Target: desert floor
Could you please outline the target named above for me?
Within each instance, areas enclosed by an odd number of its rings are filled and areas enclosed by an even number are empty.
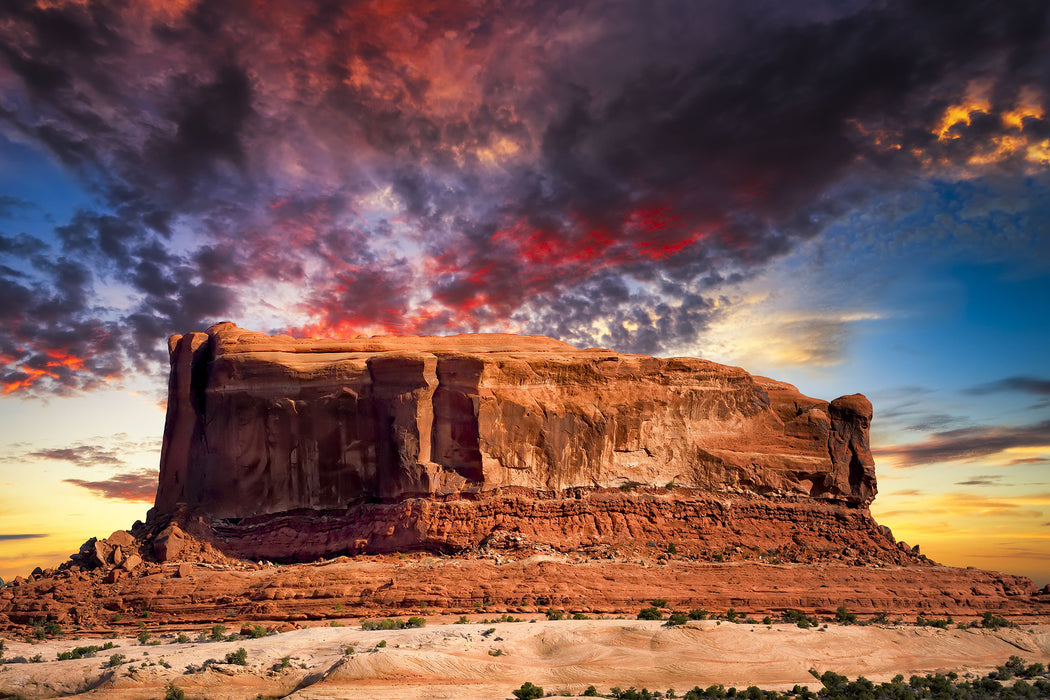
[[[158,637],[160,645],[141,645],[136,639],[55,639],[34,644],[8,639],[0,672],[0,698],[18,694],[28,698],[66,696],[130,699],[161,698],[169,681],[185,691],[187,698],[237,699],[262,697],[313,698],[512,698],[511,691],[527,680],[563,696],[582,692],[591,683],[604,693],[614,686],[683,691],[713,684],[786,690],[797,684],[820,688],[808,669],[835,671],[853,678],[862,675],[878,683],[902,675],[936,672],[982,675],[1014,654],[1032,662],[1050,663],[1050,622],[999,630],[918,628],[911,626],[829,626],[825,629],[803,629],[787,624],[762,625],[699,621],[677,628],[663,627],[661,622],[615,619],[451,624],[454,618],[431,619],[425,628],[366,632],[359,626],[305,628],[259,638],[227,642],[193,641],[178,644],[174,634]],[[116,647],[89,659],[54,661],[59,652],[112,640]],[[220,662],[238,648],[246,649],[248,666],[219,663],[195,671],[211,658]],[[123,654],[127,661],[114,668],[105,668],[112,654]],[[37,663],[10,663],[19,657],[30,658],[38,653],[45,661]]]

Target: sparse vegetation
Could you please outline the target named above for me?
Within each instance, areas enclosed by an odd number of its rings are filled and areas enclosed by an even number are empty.
[[[845,676],[828,671],[821,674],[814,670],[809,671],[822,686],[816,693],[807,686],[796,685],[788,692],[769,691],[753,685],[743,689],[714,684],[704,689],[697,686],[680,696],[684,700],[961,700],[1015,700],[1050,697],[1050,676],[1042,664],[1027,664],[1022,658],[1013,656],[1004,664],[981,679],[961,681],[956,673],[913,676],[906,681],[903,675],[898,675],[888,682],[877,684],[861,676],[852,682]],[[606,694],[602,694],[592,684],[580,694],[584,697],[603,697],[618,700],[654,700],[662,698],[678,698],[673,689],[662,692],[643,689],[614,687]],[[539,698],[544,696],[543,690],[529,682],[513,692],[516,698]],[[1011,685],[1001,681],[1015,679]]]
[[[935,619],[928,619],[918,615],[915,622],[916,626],[924,627],[928,626],[946,630],[954,622],[950,615],[945,619],[941,620]]]
[[[101,649],[96,645],[78,646],[71,650],[64,652],[59,652],[57,656],[57,660],[62,661],[66,660],[79,659],[87,657],[93,657]],[[111,643],[110,648],[113,648]]]
[[[125,662],[126,658],[123,654],[113,654],[107,662],[106,666],[111,668],[119,666]]]
[[[426,623],[425,618],[414,616],[404,620],[394,619],[370,620],[363,620],[361,624],[362,629],[370,631],[375,630],[394,630],[410,628],[419,628],[424,627]]]
[[[248,636],[253,639],[261,638],[267,635],[267,629],[261,625],[253,624],[250,629]]]
[[[706,620],[709,614],[707,610],[700,608],[689,610],[688,616],[690,620]]]
[[[504,655],[504,651],[500,648],[498,648],[494,650],[490,650],[488,653],[490,656],[497,657]]]
[[[535,700],[544,697],[544,692],[542,687],[536,686],[532,683],[526,680],[518,689],[512,691],[515,698],[519,700]]]
[[[645,620],[662,620],[663,618],[662,612],[657,607],[648,607],[640,610],[636,619]]]
[[[165,689],[165,693],[164,700],[185,700],[185,692],[177,687],[173,683],[169,683]]]
[[[550,608],[546,612],[546,616],[548,620],[560,620],[564,619],[564,614],[562,611]]]
[[[658,608],[668,608],[668,602],[666,599],[658,598],[652,600],[651,603],[652,606]]]
[[[237,651],[227,653],[225,657],[225,661],[227,664],[231,664],[243,666],[247,666],[247,652],[243,647],[236,650]]]
[[[855,624],[857,621],[857,616],[848,610],[845,605],[840,605],[836,611],[836,621],[844,625]]]
[[[983,615],[980,624],[981,627],[988,629],[996,629],[1013,627],[1017,625],[1004,618],[997,616],[990,612],[986,611]]]
[[[670,615],[665,625],[670,627],[683,625],[690,620],[687,614],[679,612],[675,612]]]
[[[227,628],[223,625],[219,624],[215,624],[211,629],[210,638],[213,641],[224,641]]]
[[[144,628],[146,627],[141,627],[136,637],[141,645],[146,645],[149,640],[151,635],[150,635],[149,631]]]
[[[804,629],[819,626],[819,620],[814,616],[808,616],[799,610],[790,609],[782,613],[782,619],[786,622],[793,622],[800,628]]]

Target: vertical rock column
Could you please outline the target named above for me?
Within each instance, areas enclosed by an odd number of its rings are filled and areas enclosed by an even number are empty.
[[[159,482],[155,506],[161,512],[172,513],[178,503],[194,502],[198,494],[190,480],[199,476],[190,466],[198,451],[197,444],[203,440],[202,416],[203,394],[207,381],[207,366],[211,353],[208,333],[190,333],[186,335],[174,335],[168,340],[170,367],[167,409],[161,454]]]
[[[371,379],[376,412],[378,477],[378,497],[383,498],[397,498],[401,496],[430,494],[436,490],[440,481],[441,467],[432,461],[433,396],[438,383],[436,371],[437,356],[427,353],[392,353],[371,357],[367,364]]]

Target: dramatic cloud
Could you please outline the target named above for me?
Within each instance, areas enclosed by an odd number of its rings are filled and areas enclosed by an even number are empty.
[[[124,501],[153,503],[157,488],[157,469],[141,469],[129,472],[117,474],[107,479],[97,480],[65,479],[65,482],[87,489],[104,498]]]
[[[88,203],[50,229],[0,237],[0,392],[38,395],[95,388],[137,371],[161,369],[164,337],[232,317],[246,325],[316,334],[506,330],[545,333],[580,344],[657,354],[695,345],[732,303],[735,287],[878,197],[918,178],[1034,177],[1050,165],[1045,80],[1050,68],[1046,4],[1036,0],[1001,3],[792,3],[598,2],[581,5],[516,0],[501,4],[303,1],[294,3],[11,0],[0,9],[0,126],[7,140],[49,152],[87,194]],[[813,347],[812,362],[834,362],[843,324],[808,320],[786,330]],[[0,217],[50,202],[0,199]]]
[[[32,539],[47,537],[47,534],[0,534],[0,541],[8,541]]]
[[[1003,475],[979,475],[964,481],[955,482],[955,485],[972,486],[1002,486]]]
[[[926,441],[910,444],[880,447],[872,451],[879,458],[891,457],[897,465],[907,467],[961,460],[970,460],[997,454],[1006,450],[1020,448],[1045,448],[1050,450],[1050,420],[1021,427],[989,426],[951,430],[932,434]]]

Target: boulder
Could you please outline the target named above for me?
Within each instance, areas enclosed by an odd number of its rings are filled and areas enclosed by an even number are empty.
[[[131,533],[123,530],[118,530],[113,533],[105,540],[108,545],[121,547],[125,550],[129,551],[137,547],[137,540]]]

